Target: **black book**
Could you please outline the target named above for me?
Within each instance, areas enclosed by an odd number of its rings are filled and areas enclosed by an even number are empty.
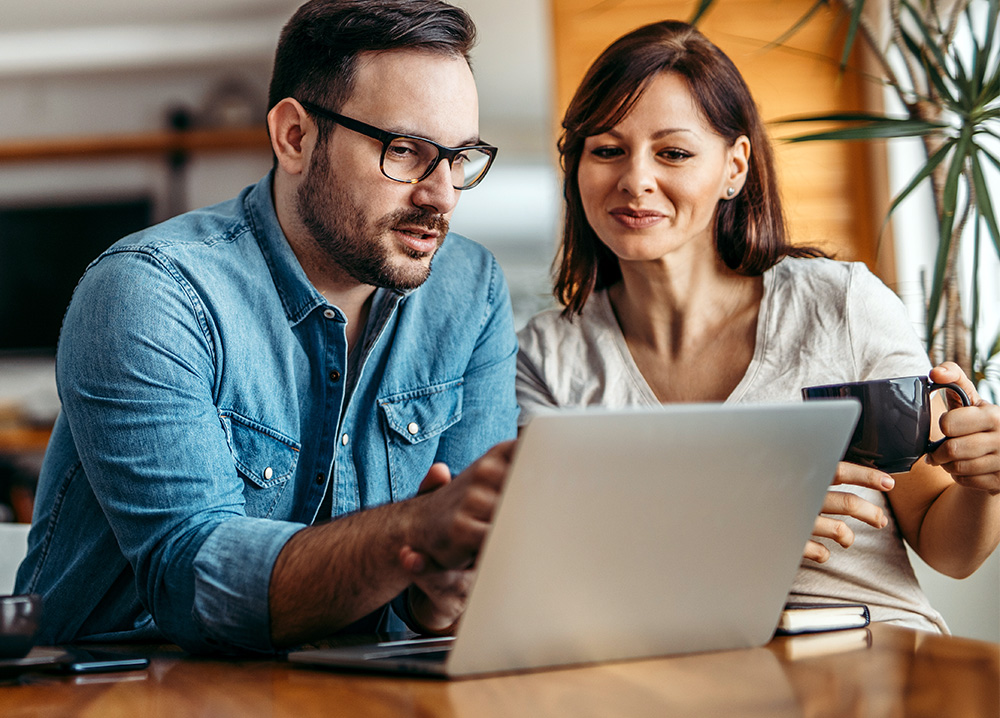
[[[805,633],[821,632],[864,627],[870,623],[870,615],[867,605],[858,603],[788,603],[782,612],[775,635],[791,635]]]

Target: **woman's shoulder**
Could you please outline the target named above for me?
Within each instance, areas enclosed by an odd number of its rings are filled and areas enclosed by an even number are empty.
[[[768,271],[776,274],[805,279],[810,279],[844,285],[848,284],[854,276],[860,273],[871,275],[870,271],[863,262],[855,261],[846,261],[823,257],[785,257]]]
[[[564,314],[563,309],[553,309],[545,310],[533,316],[518,333],[518,338],[522,347],[542,344],[547,345],[562,345],[568,342],[581,341],[596,331],[601,332],[607,328],[607,298],[605,290],[593,292],[580,314]]]
[[[802,258],[786,257],[768,271],[771,276],[771,285],[782,294],[792,293],[801,297],[804,301],[825,302],[832,300],[842,300],[847,295],[860,289],[865,293],[876,287],[887,288],[861,261],[845,261],[827,258]]]

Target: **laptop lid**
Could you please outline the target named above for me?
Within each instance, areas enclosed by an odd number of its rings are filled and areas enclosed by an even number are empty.
[[[387,662],[381,668],[458,676],[763,645],[771,638],[816,517],[859,414],[857,402],[810,402],[774,405],[687,404],[624,411],[580,410],[538,416],[524,429],[494,521],[478,561],[478,574],[456,638],[443,662],[375,657],[392,651],[369,651],[366,655]],[[335,649],[297,652],[290,660],[325,665],[357,665],[358,649],[344,657]]]

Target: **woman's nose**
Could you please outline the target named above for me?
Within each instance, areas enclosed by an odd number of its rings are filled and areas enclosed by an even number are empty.
[[[657,184],[654,169],[647,157],[633,156],[628,160],[618,183],[618,189],[632,196],[637,196],[654,191]]]

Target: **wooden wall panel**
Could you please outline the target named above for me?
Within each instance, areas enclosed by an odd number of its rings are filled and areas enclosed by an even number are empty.
[[[769,122],[789,116],[862,109],[878,99],[878,86],[854,73],[839,76],[837,64],[843,44],[843,28],[830,8],[823,8],[782,47],[766,47],[791,27],[814,4],[814,0],[719,0],[698,27],[733,60],[747,81],[774,138],[791,135],[803,130],[775,126]],[[876,241],[886,206],[883,149],[860,143],[783,143],[775,139],[778,170],[793,240],[799,243],[818,245],[842,259],[863,260],[890,284],[894,278],[890,241]],[[646,23],[669,18],[688,20],[698,4],[691,0],[550,0],[554,35],[557,118],[561,117],[576,87],[591,62],[614,38]]]

